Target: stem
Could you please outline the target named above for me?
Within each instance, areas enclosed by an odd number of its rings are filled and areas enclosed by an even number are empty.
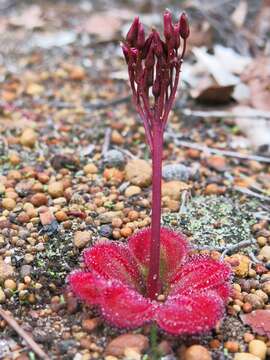
[[[161,189],[162,167],[162,158],[163,136],[162,125],[157,119],[153,123],[153,140],[152,163],[152,209],[151,232],[150,259],[149,272],[147,282],[147,294],[150,299],[156,299],[160,291],[160,278],[159,274],[160,260],[160,232],[161,224],[160,226],[161,212]]]
[[[150,337],[151,353],[151,359],[154,360],[159,360],[160,358],[159,353],[157,347],[157,327],[154,323],[151,327],[150,333]]]

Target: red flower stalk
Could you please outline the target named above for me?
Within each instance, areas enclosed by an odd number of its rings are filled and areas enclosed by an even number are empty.
[[[133,101],[143,122],[147,139],[152,155],[152,169],[153,173],[152,190],[152,223],[151,227],[152,235],[150,258],[150,268],[148,278],[147,291],[149,298],[153,299],[160,293],[159,279],[160,235],[161,201],[162,154],[163,140],[163,135],[166,123],[175,98],[178,84],[181,66],[186,48],[186,41],[189,35],[189,28],[187,16],[183,13],[175,25],[172,21],[172,15],[170,11],[166,10],[164,14],[164,35],[165,41],[161,40],[159,33],[154,28],[146,40],[143,26],[140,22],[138,17],[135,18],[131,27],[122,46],[123,52],[128,66],[128,70],[133,97]],[[180,38],[182,38],[182,48],[180,52],[181,43]]]
[[[69,277],[68,281],[74,293],[89,305],[98,306],[103,316],[107,321],[120,328],[136,328],[148,322],[155,322],[162,329],[171,334],[178,335],[186,333],[190,334],[207,331],[212,328],[224,313],[224,303],[228,298],[230,291],[229,280],[231,276],[231,270],[229,265],[215,260],[208,256],[202,255],[188,255],[188,243],[182,235],[165,228],[161,228],[160,287],[163,295],[156,299],[145,298],[146,290],[146,280],[149,270],[150,262],[151,232],[149,228],[141,231],[130,237],[127,244],[112,242],[99,242],[93,247],[84,251],[83,255],[85,267],[85,271],[75,271]]]
[[[123,50],[127,62],[134,102],[143,121],[152,156],[153,177],[152,226],[130,237],[126,245],[114,242],[100,242],[83,253],[85,270],[72,272],[68,280],[72,291],[89,305],[97,306],[105,318],[114,325],[123,328],[136,328],[147,322],[153,322],[169,333],[177,335],[185,333],[192,334],[209,330],[224,313],[224,304],[230,294],[230,285],[231,269],[227,264],[214,260],[210,256],[189,255],[187,242],[184,236],[165,228],[160,228],[161,206],[161,173],[163,133],[176,93],[182,59],[185,51],[189,28],[185,14],[182,14],[178,22],[173,25],[171,12],[166,11],[164,15],[164,33],[165,41],[161,40],[159,35],[154,29],[146,40],[144,30],[138,18],[135,19],[127,35]],[[182,51],[179,56],[180,38],[184,41]],[[152,101],[149,93],[152,92]]]

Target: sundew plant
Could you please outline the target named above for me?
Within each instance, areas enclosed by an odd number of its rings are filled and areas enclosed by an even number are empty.
[[[183,235],[161,226],[161,176],[163,136],[169,114],[175,100],[179,78],[189,32],[189,27],[186,15],[182,14],[177,21],[173,24],[171,11],[166,10],[164,14],[164,39],[154,28],[146,38],[144,28],[138,17],[136,17],[122,45],[123,52],[126,60],[134,104],[144,125],[147,140],[152,158],[152,218],[151,227],[137,232],[129,238],[126,244],[109,241],[101,241],[83,252],[85,269],[75,271],[69,275],[68,282],[73,292],[88,305],[98,307],[105,320],[114,326],[131,329],[139,327],[147,323],[151,323],[171,334],[175,335],[199,333],[211,329],[224,314],[225,305],[230,293],[231,268],[227,264],[204,255],[191,255],[189,244]]]

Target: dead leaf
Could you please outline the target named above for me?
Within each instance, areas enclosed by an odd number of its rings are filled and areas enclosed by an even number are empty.
[[[30,30],[37,28],[41,28],[44,26],[44,22],[42,18],[41,17],[42,14],[41,9],[38,5],[32,5],[28,7],[19,15],[14,15],[10,17],[9,22],[10,25],[16,27],[23,27]]]
[[[104,12],[105,13],[98,13],[94,14],[87,19],[83,25],[83,29],[90,34],[98,36],[101,40],[105,41],[106,40],[110,40],[114,38],[116,34],[120,29],[121,25],[121,20],[117,17]]]
[[[244,106],[237,106],[232,109],[233,113],[242,114],[242,117],[236,118],[235,121],[236,124],[242,132],[246,135],[250,142],[252,146],[258,150],[259,149],[265,147],[270,147],[270,122],[264,118],[260,118],[256,119],[248,116],[252,113],[252,108]],[[246,117],[243,116],[246,114]]]
[[[243,81],[249,85],[251,94],[250,99],[251,105],[256,108],[262,110],[270,111],[270,100],[269,102],[270,94],[270,61],[269,57],[259,57],[254,59],[254,60],[246,70],[242,77]]]
[[[259,309],[261,310],[257,310],[250,312],[252,313],[244,314],[240,315],[241,321],[242,319],[243,323],[250,326],[254,332],[256,332],[261,335],[267,335],[269,339],[270,337],[270,310],[263,310]]]
[[[243,25],[245,21],[247,14],[248,10],[248,6],[246,1],[242,0],[243,1],[240,1],[238,5],[235,9],[231,17],[232,22],[239,28],[241,28]]]

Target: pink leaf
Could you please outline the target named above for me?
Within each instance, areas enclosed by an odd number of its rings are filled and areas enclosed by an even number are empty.
[[[110,242],[104,242],[100,243],[89,249],[85,250],[83,254],[85,263],[90,271],[94,271],[98,274],[105,279],[115,279],[121,281],[125,284],[134,287],[139,290],[140,288],[140,274],[137,265],[128,248],[122,244],[118,244]]]
[[[171,285],[173,286],[172,295],[176,294],[191,295],[196,291],[200,292],[202,291],[215,290],[223,300],[227,300],[230,293],[230,285],[228,281],[232,275],[231,269],[229,265],[223,262],[217,261],[208,256],[200,255],[193,255],[186,260],[186,261],[173,276],[171,280]]]
[[[216,323],[222,316],[224,312],[224,304],[221,298],[214,292],[207,292],[209,293],[194,294],[191,296],[185,296],[169,297],[167,301],[157,310],[156,319],[157,322],[160,327],[167,332],[175,335],[199,333],[207,331],[214,327]]]
[[[166,282],[172,273],[179,265],[187,253],[188,247],[187,241],[183,235],[166,228],[161,228],[161,258],[160,263],[161,280]],[[138,232],[129,238],[128,246],[136,259],[141,266],[146,276],[148,270],[150,258],[150,248],[151,230],[152,229],[148,228]]]
[[[89,305],[93,305],[98,304],[100,299],[100,295],[103,289],[103,285],[102,281],[95,276],[95,274],[89,272],[75,271],[69,275],[68,280],[70,286],[75,295],[77,295],[80,299],[85,301]]]
[[[142,296],[137,292],[121,284],[122,283],[112,282],[106,289],[103,293],[103,296],[101,310],[103,315],[107,321],[118,327],[123,328],[135,328],[141,326],[146,322],[152,320],[154,312],[154,306],[149,299],[147,299]]]
[[[252,329],[255,332],[261,335],[267,335],[269,339],[270,337],[270,310],[265,310],[261,309],[259,310],[255,310],[250,313],[240,315],[240,317],[244,324],[249,325]]]

